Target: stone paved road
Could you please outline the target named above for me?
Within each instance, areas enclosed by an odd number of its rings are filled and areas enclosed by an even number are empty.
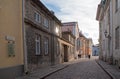
[[[96,60],[83,59],[78,61],[77,62],[77,63],[72,64],[66,68],[55,73],[51,75],[44,79],[112,79],[108,76],[110,75],[107,75],[95,61]]]

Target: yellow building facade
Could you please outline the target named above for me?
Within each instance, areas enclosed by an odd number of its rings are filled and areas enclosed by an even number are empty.
[[[20,75],[20,74],[23,70],[23,65],[24,61],[23,54],[23,42],[22,21],[22,0],[0,0],[0,55],[1,53],[0,58],[0,78],[3,79],[15,79],[13,78]]]

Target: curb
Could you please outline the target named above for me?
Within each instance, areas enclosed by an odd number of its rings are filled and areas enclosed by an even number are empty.
[[[111,79],[117,79],[108,71],[98,62],[100,60],[95,60],[98,65],[109,75]]]
[[[42,77],[39,79],[44,79],[49,76],[52,75],[52,74],[64,69],[68,67],[70,65],[67,65],[62,68],[56,70],[48,74],[43,77]]]

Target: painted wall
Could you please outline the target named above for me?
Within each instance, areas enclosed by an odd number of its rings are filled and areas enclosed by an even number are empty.
[[[118,26],[120,30],[120,2],[118,2],[118,7],[119,7],[117,11],[116,12],[115,5],[116,5],[115,2],[117,0],[112,0],[112,3],[113,7],[112,5],[113,11],[113,29],[112,27],[113,35],[113,39],[112,37],[113,41],[113,53],[114,51],[113,56],[113,62],[114,64],[118,64],[118,62],[120,67],[120,46],[119,47],[117,50],[115,47],[115,40],[116,42],[115,36],[116,38],[115,34],[115,30]],[[119,34],[119,38],[120,40],[120,32]],[[119,45],[120,45],[120,41],[119,40]],[[118,0],[118,1],[119,1],[120,0]]]
[[[0,55],[1,53],[0,60],[0,68],[12,67],[14,66],[23,65],[23,47],[22,32],[22,0],[0,0]],[[13,48],[14,54],[10,55],[10,51],[12,51],[12,48],[10,48],[11,46],[9,48],[9,53],[8,50],[8,44],[9,46],[8,42],[11,43]]]

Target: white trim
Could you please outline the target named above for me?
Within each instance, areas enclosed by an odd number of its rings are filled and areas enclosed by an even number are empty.
[[[40,23],[41,21],[41,15],[37,12],[35,10],[34,15],[34,17],[35,21]]]
[[[41,53],[41,42],[40,44],[41,39],[39,35],[36,35],[35,44],[35,48],[36,52],[35,50],[36,55],[40,55]]]

